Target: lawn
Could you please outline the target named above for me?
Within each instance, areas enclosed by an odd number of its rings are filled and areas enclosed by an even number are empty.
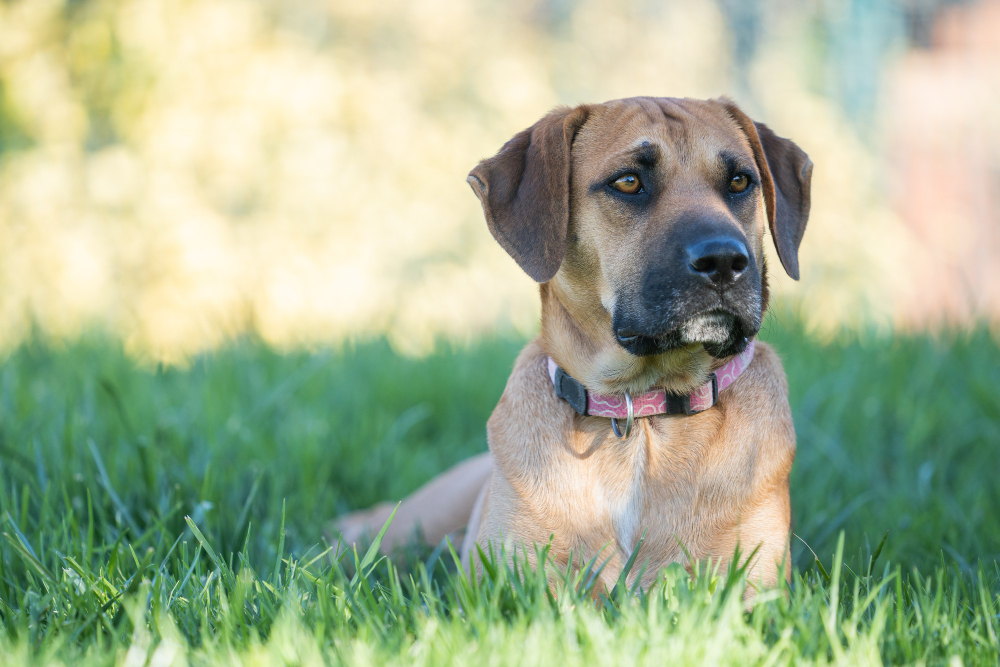
[[[361,553],[340,554],[322,539],[323,523],[339,512],[405,494],[447,466],[485,449],[484,427],[522,341],[498,338],[459,348],[443,345],[427,359],[402,358],[381,340],[310,352],[281,353],[249,340],[195,360],[185,369],[148,367],[130,360],[116,342],[97,336],[66,345],[31,343],[16,350],[0,364],[0,663],[131,664],[413,664],[664,664],[905,663],[996,664],[1000,656],[1000,349],[987,330],[936,337],[856,338],[821,343],[805,334],[793,319],[770,317],[765,335],[785,357],[798,436],[798,454],[792,477],[794,519],[793,582],[788,591],[763,593],[751,614],[742,610],[740,572],[705,571],[692,580],[679,566],[667,568],[649,591],[616,589],[593,601],[585,573],[515,571],[499,564],[483,581],[468,581],[457,571],[448,548],[409,548],[390,562]],[[552,590],[545,584],[548,574],[561,582]]]

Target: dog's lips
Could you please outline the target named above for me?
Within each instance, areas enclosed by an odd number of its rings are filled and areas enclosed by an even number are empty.
[[[700,344],[713,357],[722,358],[743,352],[750,339],[756,335],[760,323],[759,318],[755,320],[752,316],[742,315],[727,308],[713,308],[688,318],[672,334],[682,345]]]
[[[697,305],[686,312],[667,311],[655,328],[646,325],[632,326],[628,318],[617,315],[613,318],[613,331],[619,345],[634,356],[649,356],[689,347],[702,346],[712,356],[721,358],[740,352],[745,347],[746,341],[755,336],[760,325],[760,313],[753,313],[754,300],[750,298],[738,299],[734,304],[723,298],[714,298]]]
[[[738,315],[730,310],[716,307],[699,313],[684,320],[677,326],[657,335],[634,335],[624,338],[618,334],[619,344],[635,356],[644,356],[661,353],[693,345],[702,345],[712,356],[723,357],[740,352],[745,346],[747,341],[754,333],[750,331],[751,325]]]

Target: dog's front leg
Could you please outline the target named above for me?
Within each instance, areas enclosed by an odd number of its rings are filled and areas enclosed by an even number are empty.
[[[731,559],[738,545],[740,552],[740,566],[746,566],[748,584],[744,594],[744,601],[748,609],[752,607],[757,592],[776,587],[782,574],[787,582],[791,577],[791,566],[789,545],[790,507],[788,488],[784,486],[773,490],[743,516],[738,526],[713,548],[713,553],[727,561]]]
[[[493,466],[491,454],[484,453],[461,462],[430,481],[402,500],[381,544],[381,550],[385,553],[410,539],[419,531],[428,544],[437,544],[446,536],[464,528],[468,522],[477,498],[489,479]],[[345,544],[354,544],[366,534],[370,536],[376,534],[388,519],[395,507],[395,503],[383,502],[369,509],[348,514],[335,520],[329,532],[331,540],[335,542],[341,534]]]

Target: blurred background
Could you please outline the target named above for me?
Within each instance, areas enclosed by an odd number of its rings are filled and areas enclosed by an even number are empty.
[[[1000,319],[1000,0],[651,1],[539,0],[447,2],[443,0],[0,0],[0,348],[8,350],[35,333],[60,341],[97,327],[121,337],[132,355],[154,361],[176,362],[247,332],[281,348],[385,334],[401,352],[420,354],[440,338],[463,341],[501,330],[527,335],[537,327],[537,288],[493,242],[465,177],[470,168],[552,107],[633,95],[733,97],[749,114],[799,143],[814,160],[813,211],[801,251],[802,281],[796,284],[772,270],[775,296],[820,335],[851,327],[907,331]]]

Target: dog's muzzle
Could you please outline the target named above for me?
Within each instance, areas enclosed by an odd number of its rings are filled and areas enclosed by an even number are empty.
[[[745,349],[747,341],[755,336],[760,326],[762,314],[760,273],[742,235],[732,231],[732,225],[694,223],[680,232],[676,232],[658,247],[663,249],[646,268],[636,294],[619,294],[611,323],[618,343],[632,355],[645,356],[661,353],[699,342],[715,357],[731,356]]]

